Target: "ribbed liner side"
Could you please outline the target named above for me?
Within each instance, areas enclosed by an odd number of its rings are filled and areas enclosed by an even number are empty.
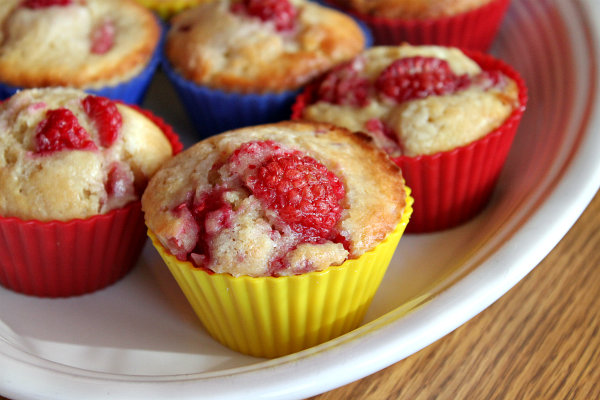
[[[494,0],[485,5],[466,12],[451,16],[421,20],[407,20],[377,17],[358,13],[338,6],[342,10],[365,22],[370,29],[374,38],[375,45],[397,45],[405,42],[417,45],[433,44],[448,46],[453,46],[482,51],[488,50],[497,32],[511,0]],[[336,4],[336,0],[330,0],[330,4]]]
[[[24,221],[14,218],[0,218],[0,255],[0,282],[3,286],[24,294],[45,297],[64,297],[88,293],[102,288],[122,278],[134,266],[146,240],[145,228],[139,200],[119,210],[86,219],[66,222],[54,221],[48,222]]]
[[[407,195],[407,204],[402,221],[388,237],[373,250],[354,260],[349,260],[340,266],[321,271],[292,276],[272,277],[234,277],[228,274],[214,274],[194,267],[191,263],[178,260],[167,252],[149,230],[148,234],[192,307],[210,335],[229,348],[250,355],[270,358],[292,353],[326,341],[356,328],[362,320],[383,277],[412,212],[413,198]]]
[[[503,124],[485,136],[467,145],[436,154],[413,157],[402,156],[395,159],[401,170],[408,185],[412,188],[416,207],[406,232],[414,233],[438,231],[456,226],[477,215],[488,203],[507,157],[527,102],[527,87],[518,73],[502,61],[479,52],[465,50],[465,54],[473,59],[485,70],[500,70],[516,82],[519,90],[519,104]]]
[[[169,80],[173,85],[196,129],[201,137],[207,137],[228,130],[247,126],[280,121],[290,119],[291,107],[300,90],[290,90],[279,93],[251,94],[232,93],[201,86],[180,76],[165,59],[163,54],[162,66]]]

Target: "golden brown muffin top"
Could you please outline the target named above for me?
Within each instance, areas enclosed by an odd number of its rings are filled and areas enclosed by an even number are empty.
[[[65,5],[55,5],[38,8],[30,8],[21,0],[3,0],[0,4],[0,22],[3,28],[0,32],[0,81],[19,87],[69,86],[80,88],[96,88],[113,85],[127,80],[136,75],[147,65],[158,43],[161,29],[153,13],[133,0],[73,0]]]
[[[308,120],[332,123],[350,130],[364,132],[372,136],[379,147],[385,149],[393,158],[401,155],[414,156],[445,151],[467,144],[484,136],[502,124],[518,105],[518,88],[516,83],[508,77],[496,74],[492,71],[482,71],[478,64],[456,48],[437,46],[403,46],[378,46],[368,49],[353,61],[343,66],[344,74],[355,82],[363,81],[366,88],[362,104],[352,104],[341,99],[322,99],[307,106],[303,111],[302,117]],[[398,60],[406,60],[407,67],[415,60],[434,60],[444,62],[455,79],[466,83],[446,93],[427,94],[423,97],[402,101],[391,98],[377,88],[377,84],[384,71],[392,71]],[[410,78],[407,74],[406,81],[416,83],[421,77]],[[385,86],[389,88],[397,84],[390,80]],[[346,96],[352,91],[348,89],[340,96]],[[438,72],[443,68],[438,65],[433,71]]]
[[[288,7],[294,15],[291,19],[291,25],[282,28],[278,23],[249,14],[248,7],[241,1],[224,0],[201,5],[178,14],[171,20],[172,26],[166,38],[166,54],[174,68],[186,78],[199,84],[231,92],[248,93],[276,92],[298,88],[319,74],[337,64],[353,57],[364,48],[365,40],[361,29],[353,19],[335,10],[305,0],[291,0]]]
[[[344,129],[325,124],[282,122],[229,131],[202,141],[176,156],[162,167],[151,180],[142,198],[142,204],[148,227],[171,253],[181,259],[191,258],[198,264],[207,263],[207,267],[216,272],[226,272],[236,275],[262,276],[273,274],[273,264],[279,263],[282,270],[276,270],[279,275],[302,272],[340,264],[347,258],[356,258],[382,241],[399,223],[406,203],[403,177],[398,168],[364,136],[352,134]],[[323,208],[316,217],[319,222],[313,227],[313,219],[297,221],[295,212],[322,202]],[[297,163],[306,156],[310,165],[320,165],[320,172],[302,176]],[[282,181],[264,190],[276,166],[283,169]],[[286,206],[296,200],[277,202],[299,187],[298,202],[291,211]],[[329,194],[334,192],[340,196],[331,204]],[[319,195],[309,191],[321,186],[325,187]],[[327,219],[337,212],[336,220]]]
[[[173,154],[171,145],[160,128],[149,119],[133,108],[85,93],[77,89],[50,88],[23,90],[0,104],[0,200],[0,216],[42,220],[67,220],[87,217],[104,213],[138,199],[149,178],[162,163]],[[110,115],[107,119],[98,116],[107,111]],[[108,103],[91,101],[103,99]],[[118,123],[106,123],[109,119]]]

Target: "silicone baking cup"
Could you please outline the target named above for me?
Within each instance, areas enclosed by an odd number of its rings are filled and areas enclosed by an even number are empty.
[[[199,85],[192,81],[186,79],[176,72],[165,57],[162,58],[162,68],[175,89],[200,139],[206,138],[218,133],[242,127],[282,121],[290,118],[290,110],[296,96],[300,93],[301,89],[285,91],[278,93],[250,94],[240,94],[214,89]]]
[[[243,127],[289,120],[291,116],[291,108],[296,98],[303,88],[273,93],[241,93],[229,92],[200,85],[181,76],[173,67],[167,58],[163,48],[161,64],[163,70],[176,91],[196,131],[201,139],[226,131]],[[366,24],[355,18],[356,22],[362,30],[365,40],[365,49],[373,44],[373,37]]]
[[[521,119],[526,107],[528,97],[526,84],[517,71],[502,61],[479,51],[463,50],[465,54],[479,64],[483,70],[499,70],[516,82],[519,92],[519,103],[501,126],[474,142],[448,151],[434,154],[411,157],[404,156],[392,159],[401,168],[404,179],[411,188],[415,203],[414,210],[407,232],[412,233],[432,232],[451,228],[467,221],[480,213],[489,201],[504,165]],[[298,97],[293,107],[292,119],[301,119],[302,111],[311,101],[316,86],[311,85]]]
[[[174,15],[188,8],[204,3],[216,0],[136,0],[141,4],[157,13],[160,17],[164,19],[168,19]]]
[[[236,351],[253,356],[271,358],[290,354],[320,344],[350,331],[359,326],[380,284],[411,215],[413,200],[407,187],[406,205],[401,220],[395,229],[375,248],[356,259],[348,260],[339,266],[332,266],[325,270],[292,276],[274,277],[255,277],[210,273],[203,269],[195,268],[190,262],[180,261],[165,249],[150,230],[148,233],[156,248],[192,307],[209,334],[222,344]]]
[[[395,18],[386,18],[359,13],[344,7],[335,0],[329,0],[331,4],[365,22],[371,30],[376,45],[393,45],[407,42],[414,45],[429,44],[452,46],[475,50],[486,51],[490,46],[497,33],[502,20],[508,8],[510,0],[493,0],[484,5],[469,11],[450,16],[420,20],[406,20]]]
[[[124,207],[104,214],[82,219],[43,222],[35,220],[23,220],[11,217],[0,217],[0,285],[20,293],[41,297],[65,297],[94,292],[120,280],[133,268],[147,239],[146,231],[140,200],[129,203]],[[171,143],[174,154],[180,152],[183,147],[174,131],[161,119],[147,111],[135,106],[130,106],[152,120],[164,133]]]

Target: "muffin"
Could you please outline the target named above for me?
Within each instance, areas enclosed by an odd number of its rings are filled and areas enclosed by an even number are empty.
[[[364,21],[372,31],[376,45],[397,45],[405,42],[416,45],[435,45],[454,46],[473,50],[486,51],[491,45],[511,0],[328,0],[333,4]]]
[[[294,108],[293,118],[332,123],[356,132],[364,132],[400,166],[417,204],[408,231],[413,232],[434,231],[451,227],[463,222],[477,214],[487,202],[503,165],[525,106],[527,96],[525,84],[516,71],[501,61],[482,53],[462,51],[452,47],[403,45],[372,47],[353,60],[338,67],[315,82],[298,98]]]
[[[60,86],[82,89],[94,94],[135,104],[140,103],[159,61],[158,51],[162,28],[154,14],[133,0],[7,0],[0,2],[0,21],[3,28],[0,32],[0,96],[5,99],[21,88]]]
[[[336,10],[303,0],[246,0],[234,1],[226,0],[207,3],[187,10],[173,17],[165,40],[163,65],[200,135],[204,137],[234,128],[289,119],[291,104],[302,86],[313,78],[334,66],[352,58],[365,48],[365,36],[359,25],[350,17]]]
[[[212,0],[136,0],[141,4],[157,13],[163,19],[167,20],[175,14],[193,6],[209,1],[214,1]]]
[[[153,242],[208,332],[219,341],[232,349],[255,356],[273,357],[291,353],[323,342],[353,329],[360,323],[378,287],[410,216],[412,200],[399,170],[383,152],[374,147],[368,138],[331,125],[285,121],[233,130],[203,140],[164,164],[151,180],[141,200],[149,233]]]
[[[88,293],[106,286],[123,277],[135,263],[146,238],[140,198],[150,176],[175,152],[181,151],[181,144],[169,126],[145,110],[71,88],[42,88],[22,90],[0,104],[0,233],[0,283],[7,288],[26,294],[55,297]]]

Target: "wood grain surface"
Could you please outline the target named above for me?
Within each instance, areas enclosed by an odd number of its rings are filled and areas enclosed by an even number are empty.
[[[458,329],[417,353],[389,367],[363,379],[315,397],[310,400],[357,399],[551,399],[600,399],[600,193],[594,199],[574,226],[544,260],[526,277],[495,303]]]

